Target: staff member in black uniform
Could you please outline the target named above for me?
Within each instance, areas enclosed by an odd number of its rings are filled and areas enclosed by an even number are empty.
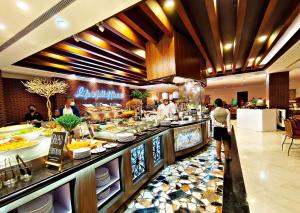
[[[35,105],[31,104],[28,107],[29,111],[30,112],[26,114],[24,118],[24,120],[25,122],[33,124],[36,127],[41,127],[41,123],[43,120],[42,116],[38,111],[37,113]]]

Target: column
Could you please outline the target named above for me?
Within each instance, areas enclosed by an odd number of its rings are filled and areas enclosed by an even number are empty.
[[[2,74],[0,69],[0,127],[5,125],[6,123],[6,110],[5,106],[4,91],[3,83],[2,78]]]

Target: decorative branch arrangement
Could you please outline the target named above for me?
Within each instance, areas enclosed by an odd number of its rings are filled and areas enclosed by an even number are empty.
[[[131,94],[132,96],[138,99],[142,100],[146,99],[150,95],[148,91],[146,91],[143,93],[140,91],[136,89],[132,91]]]
[[[47,99],[46,105],[48,110],[48,116],[49,120],[52,120],[51,104],[50,97],[56,94],[62,94],[66,93],[68,86],[69,88],[68,84],[63,81],[55,80],[50,80],[42,78],[36,78],[34,79],[26,82],[22,82],[28,92],[33,93],[35,93]]]

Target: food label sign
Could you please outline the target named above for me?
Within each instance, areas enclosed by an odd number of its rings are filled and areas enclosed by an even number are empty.
[[[49,150],[48,157],[47,161],[59,164],[61,164],[63,156],[63,151],[64,145],[66,141],[67,137],[67,132],[53,132],[53,134],[51,138],[51,141]]]

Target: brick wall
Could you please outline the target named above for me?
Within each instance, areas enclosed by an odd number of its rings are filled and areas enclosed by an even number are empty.
[[[38,111],[42,114],[44,119],[48,118],[47,117],[46,99],[38,95],[27,92],[21,81],[17,79],[2,78],[2,82],[0,77],[0,126],[1,124],[1,119],[4,119],[3,124],[8,123],[18,123],[23,121],[24,116],[28,111],[27,105],[32,104],[36,105]],[[129,98],[129,89],[124,87],[102,84],[93,84],[88,82],[78,81],[73,81],[67,81],[70,86],[66,94],[54,96],[51,100],[52,106],[52,110],[58,109],[64,106],[65,100],[66,95],[70,95],[74,96],[76,91],[79,86],[83,86],[91,90],[102,89],[112,89],[116,91],[121,92],[125,94],[125,98],[121,100],[112,101],[102,100],[97,101],[89,99],[90,100],[81,100],[75,99],[76,105],[79,109],[82,114],[84,111],[83,103],[90,103],[92,104],[97,102],[106,103],[119,103],[123,104],[127,102]],[[1,97],[3,100],[3,96],[1,96],[1,84],[3,82],[4,99],[5,100],[1,102]],[[4,109],[1,110],[1,104],[4,102],[4,106],[2,105]],[[5,114],[7,118],[5,121]]]
[[[0,71],[0,126],[4,126],[6,123],[6,110],[5,106],[4,93],[3,83],[1,73],[1,69]]]

